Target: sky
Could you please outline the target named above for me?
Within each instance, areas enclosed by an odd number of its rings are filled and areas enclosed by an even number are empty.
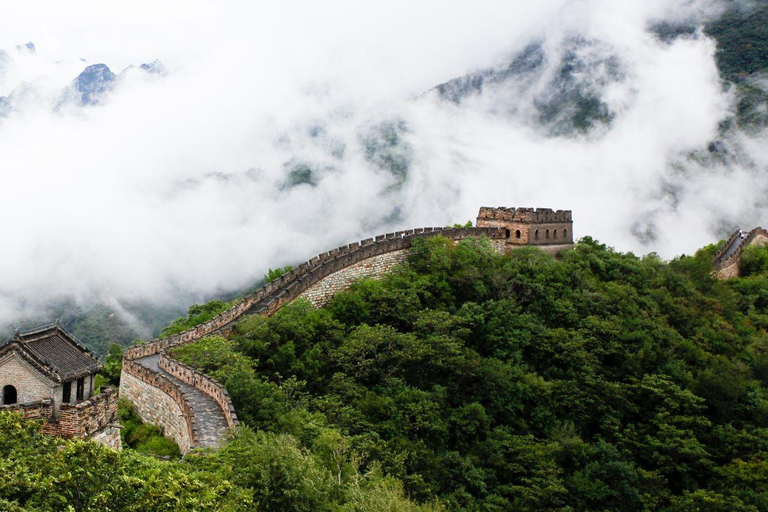
[[[703,163],[690,156],[718,138],[718,124],[734,110],[734,94],[720,82],[714,60],[715,43],[701,33],[665,44],[647,30],[654,21],[700,21],[723,7],[716,1],[665,0],[423,1],[359,2],[287,1],[261,6],[253,2],[141,1],[18,2],[6,5],[0,23],[0,45],[9,57],[0,64],[0,96],[14,95],[13,111],[0,122],[0,236],[6,248],[0,256],[0,323],[10,322],[52,300],[72,298],[82,304],[146,302],[161,304],[187,304],[254,284],[269,268],[300,262],[333,247],[392,230],[473,221],[480,206],[531,206],[573,210],[575,236],[592,236],[618,249],[674,257],[720,239],[735,227],[751,228],[765,218],[766,134],[736,134],[725,143],[742,156],[737,163]],[[578,58],[598,63],[609,56],[620,63],[621,79],[604,81],[598,64],[585,76],[616,115],[611,125],[580,137],[545,135],[526,113],[546,90],[569,38],[576,36],[592,42]],[[504,65],[534,40],[543,44],[552,65],[521,96],[493,88],[459,105],[439,100],[431,88],[452,78]],[[130,68],[99,105],[83,107],[62,99],[73,80],[88,64],[105,63],[115,72],[160,59],[168,73],[157,78]],[[392,121],[403,126],[401,151],[411,164],[404,184],[369,161],[362,140]],[[317,185],[285,186],[288,171],[299,162],[316,169]],[[33,41],[37,53],[16,52],[15,45]]]

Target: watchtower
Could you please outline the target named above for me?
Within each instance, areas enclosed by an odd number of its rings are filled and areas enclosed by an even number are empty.
[[[568,210],[554,210],[547,208],[517,208],[495,207],[481,207],[479,213],[476,224],[477,227],[500,227],[505,229],[506,249],[508,251],[513,249],[517,246],[531,245],[538,246],[549,252],[556,252],[562,249],[573,247],[573,231],[572,212]]]

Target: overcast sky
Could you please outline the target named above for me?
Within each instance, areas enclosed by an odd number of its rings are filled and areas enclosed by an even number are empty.
[[[15,91],[16,107],[0,124],[0,236],[5,246],[0,259],[0,321],[7,321],[42,301],[70,295],[83,302],[134,300],[183,303],[254,283],[268,268],[306,259],[323,250],[392,229],[447,224],[473,219],[482,205],[539,206],[573,210],[575,235],[591,235],[620,249],[672,257],[715,241],[727,228],[761,221],[767,160],[765,134],[729,141],[743,152],[744,165],[702,166],[687,156],[718,138],[718,123],[733,110],[733,96],[720,83],[714,60],[714,42],[702,35],[664,44],[647,31],[652,20],[694,20],[718,10],[718,2],[671,0],[448,1],[332,2],[213,2],[198,1],[21,2],[5,5],[0,24],[0,47],[10,51],[4,65],[0,60],[0,97]],[[554,67],[563,41],[576,34],[596,43],[584,59],[614,57],[621,63],[623,78],[600,90],[616,115],[611,127],[584,137],[547,137],[523,118],[498,114],[496,106],[508,103],[521,112],[531,108],[530,99],[489,92],[458,107],[423,93],[438,84],[473,71],[500,66],[533,41],[543,41]],[[79,107],[61,102],[62,92],[88,64],[105,63],[116,72],[159,58],[169,72],[160,79],[129,72],[99,106]],[[402,120],[410,170],[407,182],[394,192],[395,178],[366,161],[361,139],[376,126],[391,120]],[[304,162],[320,170],[318,186],[283,187],[291,162]],[[35,43],[36,55],[15,52],[15,44]],[[401,217],[386,225],[395,204]]]

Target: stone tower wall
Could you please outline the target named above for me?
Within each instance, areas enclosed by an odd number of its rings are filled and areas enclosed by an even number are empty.
[[[507,246],[528,245],[553,245],[568,246],[573,244],[572,215],[570,211],[545,209],[517,208],[496,208],[482,207],[480,211],[476,223],[477,227],[494,227],[504,229]]]

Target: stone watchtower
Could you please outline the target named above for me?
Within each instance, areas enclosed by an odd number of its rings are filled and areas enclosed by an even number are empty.
[[[476,227],[500,227],[505,229],[506,251],[512,250],[518,246],[532,245],[538,246],[550,253],[555,253],[563,249],[572,248],[573,244],[572,214],[570,210],[554,210],[546,208],[529,208],[481,207],[476,223]]]

